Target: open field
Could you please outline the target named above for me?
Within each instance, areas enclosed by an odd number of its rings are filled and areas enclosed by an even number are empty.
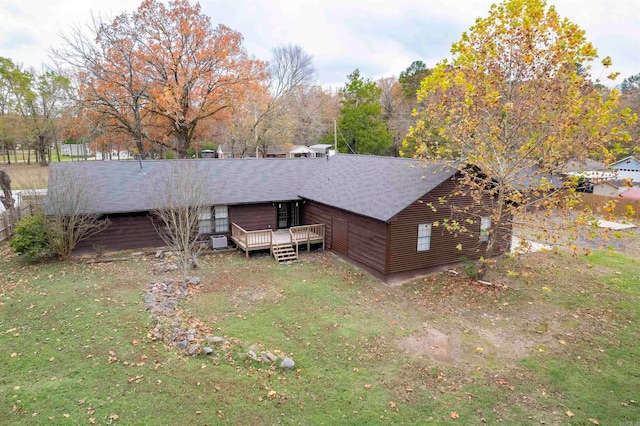
[[[277,266],[270,257],[245,259],[239,253],[202,256],[201,282],[181,304],[182,316],[217,335],[292,356],[296,363],[295,370],[284,370],[242,357],[187,356],[148,336],[154,322],[144,303],[146,283],[166,277],[157,273],[159,262],[151,256],[130,256],[123,262],[87,264],[81,261],[26,267],[4,248],[0,276],[0,424],[305,424],[496,424],[635,424],[640,418],[640,261],[636,255],[598,251],[587,257],[557,252],[533,254],[498,262],[485,278],[497,285],[488,287],[447,271],[395,287],[384,286],[328,253],[303,254],[302,262]],[[640,246],[640,237],[634,236],[635,250]]]
[[[3,170],[9,174],[12,182],[12,190],[27,189],[34,189],[47,188],[49,173],[49,167],[45,167],[35,164],[28,165],[24,164],[13,164],[9,165],[5,164],[0,166],[0,170]]]

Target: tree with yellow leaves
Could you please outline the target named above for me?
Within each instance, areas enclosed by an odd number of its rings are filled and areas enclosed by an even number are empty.
[[[557,179],[566,162],[591,158],[606,159],[610,154],[605,147],[628,140],[624,127],[636,119],[628,110],[617,109],[618,90],[608,90],[590,75],[591,66],[598,58],[596,50],[578,26],[560,17],[553,6],[548,6],[544,0],[506,0],[492,6],[486,18],[480,18],[452,47],[453,59],[440,62],[422,82],[417,98],[424,105],[405,142],[405,149],[429,160],[459,159],[463,186],[476,202],[464,209],[466,214],[475,214],[478,218],[464,226],[453,220],[462,232],[474,230],[485,234],[478,240],[487,241],[486,250],[490,254],[497,235],[511,234],[498,231],[502,227],[512,227],[513,218],[524,219],[523,210],[535,207],[544,210],[575,205],[575,186]],[[606,69],[612,64],[608,57],[601,61]],[[615,79],[615,73],[607,77]]]

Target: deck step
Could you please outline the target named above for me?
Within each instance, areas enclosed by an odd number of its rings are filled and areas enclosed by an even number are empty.
[[[297,255],[292,245],[290,244],[281,244],[273,247],[272,252],[273,250],[273,255],[277,262],[282,263],[282,262],[293,261],[297,260]]]

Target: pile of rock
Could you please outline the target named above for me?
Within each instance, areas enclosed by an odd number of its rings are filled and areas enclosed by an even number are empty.
[[[185,322],[182,317],[182,313],[178,308],[178,303],[189,296],[189,286],[197,286],[201,283],[199,277],[191,277],[185,282],[179,282],[169,279],[165,279],[160,282],[153,282],[148,284],[145,299],[146,309],[156,315],[155,320],[156,325],[147,335],[154,340],[161,340],[173,345],[179,350],[185,351],[190,356],[201,354],[213,356],[218,356],[222,353],[227,357],[231,357],[235,354],[245,356],[255,361],[278,365],[282,368],[292,369],[295,365],[294,359],[281,355],[275,355],[269,351],[260,351],[255,345],[239,353],[238,349],[246,347],[243,343],[235,339],[227,339],[217,336],[200,334],[196,328],[187,328],[183,326]]]

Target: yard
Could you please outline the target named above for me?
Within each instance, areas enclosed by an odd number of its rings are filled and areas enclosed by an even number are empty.
[[[305,254],[297,264],[277,265],[269,257],[246,259],[239,253],[203,255],[199,286],[192,286],[189,298],[180,304],[182,318],[193,326],[232,341],[292,357],[296,364],[293,371],[250,360],[238,351],[232,356],[199,355],[190,357],[151,337],[153,317],[145,308],[145,288],[150,281],[160,281],[168,274],[159,272],[167,264],[152,255],[120,254],[129,260],[110,263],[74,262],[25,267],[4,247],[0,267],[0,424],[8,424],[280,424],[414,424],[437,423],[468,424],[629,424],[640,419],[640,260],[640,237],[634,236],[626,254],[597,251],[587,257],[562,252],[533,254],[499,261],[488,274],[489,287],[447,271],[398,286],[387,287],[327,253]]]
[[[49,168],[40,166],[35,164],[30,165],[22,164],[13,164],[9,165],[5,164],[1,164],[0,169],[8,173],[12,181],[12,190],[27,189],[34,189],[47,188],[49,173]]]

